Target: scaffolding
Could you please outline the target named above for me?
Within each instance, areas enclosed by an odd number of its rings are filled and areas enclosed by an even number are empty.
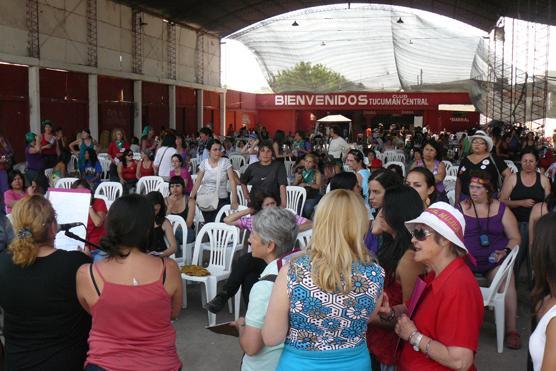
[[[132,8],[132,17],[133,21],[132,26],[133,47],[132,54],[133,62],[132,60],[133,72],[138,74],[142,74],[143,70],[143,42],[142,38],[143,16],[141,10],[137,8]]]
[[[168,79],[176,80],[176,25],[172,22],[168,22],[167,25],[167,75]]]
[[[198,32],[197,35],[195,53],[195,59],[196,63],[195,70],[196,82],[200,84],[204,84],[205,78],[204,74],[205,58],[205,38],[203,33]]]
[[[97,46],[97,0],[87,0],[87,25],[88,63],[89,66],[96,67],[98,63]]]
[[[26,7],[26,21],[28,32],[28,53],[30,57],[40,58],[39,31],[39,21],[38,0],[27,0]]]

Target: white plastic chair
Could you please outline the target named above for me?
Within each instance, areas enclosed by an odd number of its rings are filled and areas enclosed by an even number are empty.
[[[286,208],[293,210],[296,214],[301,215],[307,197],[307,193],[305,188],[297,186],[286,186]]]
[[[459,168],[458,166],[453,166],[449,168],[447,168],[446,173],[447,176],[457,177]]]
[[[79,172],[78,165],[78,158],[76,155],[72,154],[67,166],[67,174],[75,174]]]
[[[202,242],[205,236],[208,236],[210,246],[209,263],[206,268],[210,273],[210,275],[201,277],[188,275],[183,273],[181,275],[184,282],[183,287],[183,307],[187,308],[187,282],[199,282],[204,284],[205,289],[202,293],[202,305],[213,299],[217,291],[217,283],[228,278],[231,271],[232,257],[234,249],[229,246],[236,246],[239,241],[239,234],[237,228],[223,223],[207,223],[200,231],[196,239],[192,260],[193,264],[200,264],[202,259]],[[216,315],[207,310],[209,327],[216,324]]]
[[[155,191],[159,189],[160,185],[160,184],[164,182],[163,178],[158,176],[146,176],[140,178],[137,183],[136,189],[136,193],[141,194],[146,194],[152,191]]]
[[[384,165],[386,161],[386,157],[384,153],[375,151],[376,155],[376,158],[382,162]]]
[[[247,199],[244,194],[243,191],[243,189],[241,185],[237,185],[237,189],[238,201],[239,205],[246,206],[248,205]],[[248,191],[251,191],[252,187],[252,185],[247,185]]]
[[[303,232],[299,232],[297,238],[298,243],[299,241],[299,245],[302,250],[305,250],[309,243],[311,239],[312,235],[312,229],[310,229]]]
[[[101,195],[105,196],[108,201],[106,206],[109,208],[113,202],[123,194],[123,187],[121,183],[117,182],[103,182],[98,185],[95,191],[95,197]]]
[[[48,178],[46,179],[50,179],[51,176],[53,172],[53,168],[48,168],[44,170],[44,175]]]
[[[197,157],[193,158],[191,158],[190,162],[191,166],[191,170],[190,174],[192,174],[192,175],[197,173],[197,169],[200,163],[200,159]]]
[[[520,247],[517,244],[499,267],[497,272],[489,287],[480,287],[482,293],[485,307],[494,308],[495,321],[497,337],[497,349],[498,353],[503,353],[503,347],[505,323],[505,298],[511,279],[514,264]]]
[[[295,175],[293,171],[295,165],[295,161],[285,160],[284,163],[286,171],[286,174],[288,178],[292,177]]]
[[[449,201],[449,203],[453,206],[455,206],[455,189],[453,189],[447,192],[447,197]]]
[[[240,170],[242,166],[246,165],[246,160],[244,156],[240,155],[231,155],[229,158],[232,164],[233,169],[238,171]]]
[[[518,173],[518,169],[514,162],[510,160],[504,160],[504,161],[508,167],[511,171],[513,173]]]
[[[329,193],[331,189],[331,186],[329,182],[328,185],[327,185],[325,193]]]
[[[405,164],[403,162],[397,161],[389,161],[386,165],[386,167],[388,167],[392,165],[397,165],[401,167],[403,175],[405,178],[406,172]]]
[[[160,183],[158,188],[157,190],[161,193],[164,198],[168,197],[170,193],[169,184],[170,183],[163,181],[165,182]]]
[[[99,157],[99,161],[101,165],[103,173],[102,174],[102,179],[105,180],[105,179],[109,179],[109,173],[111,162],[110,158],[108,157],[102,157],[104,158]]]
[[[133,152],[133,160],[138,161],[142,160],[141,159],[141,153],[139,152]]]
[[[181,245],[182,258],[175,258],[175,255],[171,256],[171,257],[178,262],[178,265],[191,264],[193,251],[194,243],[195,242],[187,244],[188,234],[188,230],[186,222],[181,216],[177,215],[170,215],[172,214],[166,216],[166,217],[172,225],[174,236],[179,227],[182,231],[182,240],[176,241],[179,247]]]
[[[443,182],[446,192],[448,192],[455,189],[456,181],[457,181],[457,177],[453,176],[446,176],[443,181]]]
[[[68,177],[66,178],[61,178],[57,180],[55,184],[55,188],[61,188],[70,189],[73,183],[78,180],[78,178],[72,177]]]
[[[445,160],[441,161],[445,164],[446,170],[447,170],[453,166],[452,162],[451,162],[447,160]]]

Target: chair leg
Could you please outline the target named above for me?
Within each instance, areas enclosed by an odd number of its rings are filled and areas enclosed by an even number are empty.
[[[187,281],[183,280],[182,281],[182,309],[186,309],[187,307]]]
[[[217,287],[217,283],[216,279],[213,278],[215,277],[209,277],[209,279],[205,282],[206,298],[207,302],[213,299],[216,295]],[[207,310],[208,316],[208,322],[209,326],[214,326],[216,323],[216,315]]]
[[[495,320],[497,339],[497,349],[498,353],[502,353],[503,349],[505,330],[505,306],[503,298],[502,300],[495,300],[494,308]]]
[[[234,298],[234,317],[236,321],[239,317],[240,313],[241,295],[241,287],[240,287]]]

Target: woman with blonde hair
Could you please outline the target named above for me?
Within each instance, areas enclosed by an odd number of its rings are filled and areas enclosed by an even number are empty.
[[[13,207],[12,214],[15,236],[8,248],[8,252],[0,254],[0,305],[5,311],[4,333],[6,344],[6,350],[4,368],[10,370],[82,370],[88,348],[87,339],[91,324],[89,315],[82,309],[77,298],[75,274],[80,266],[92,260],[80,251],[57,250],[53,245],[57,229],[56,215],[50,203],[44,197],[36,195],[23,198]]]
[[[285,341],[284,349],[277,370],[335,370],[340,369],[369,370],[371,366],[365,339],[367,324],[381,303],[384,278],[384,270],[374,262],[363,242],[363,237],[367,230],[367,211],[361,197],[352,191],[338,189],[325,195],[316,211],[312,239],[305,254],[295,258],[280,271],[274,286],[262,333],[263,340],[266,346],[275,346]]]

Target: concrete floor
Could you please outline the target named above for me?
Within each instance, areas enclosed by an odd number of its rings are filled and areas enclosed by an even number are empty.
[[[186,371],[218,371],[239,370],[242,354],[237,338],[215,334],[205,329],[208,320],[207,313],[201,306],[200,291],[198,286],[189,286],[188,291],[189,307],[183,310],[179,319],[174,323],[177,333],[177,349]],[[520,302],[519,307],[518,329],[522,336],[523,347],[519,350],[504,349],[503,353],[499,354],[496,350],[496,336],[493,312],[487,309],[481,332],[479,349],[476,360],[477,370],[502,371],[522,371],[526,370],[528,339],[530,332],[530,320],[528,302],[528,293],[525,289],[525,284],[521,284],[519,291]],[[233,316],[226,309],[217,315],[217,323],[233,320]]]

